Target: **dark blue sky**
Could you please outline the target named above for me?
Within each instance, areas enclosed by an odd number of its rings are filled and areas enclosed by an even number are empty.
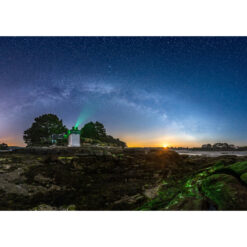
[[[0,37],[0,142],[4,141],[11,145],[23,145],[22,135],[24,130],[30,127],[34,118],[39,115],[46,113],[56,113],[68,127],[73,126],[81,114],[85,122],[98,120],[103,123],[109,133],[124,140],[131,146],[147,146],[176,145],[197,146],[203,143],[211,143],[223,141],[240,145],[247,144],[247,133],[246,129],[247,115],[246,107],[247,103],[246,93],[247,89],[247,38],[241,37],[172,37],[65,37],[20,37],[16,38]]]

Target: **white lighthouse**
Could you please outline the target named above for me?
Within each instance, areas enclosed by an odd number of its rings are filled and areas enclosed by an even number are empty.
[[[68,131],[68,146],[71,147],[80,147],[80,130],[78,130],[78,127],[72,127],[72,129]]]

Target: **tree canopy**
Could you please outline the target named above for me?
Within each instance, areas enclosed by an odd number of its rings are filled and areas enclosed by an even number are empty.
[[[53,114],[44,114],[34,119],[34,121],[29,129],[25,130],[23,136],[25,143],[29,146],[48,146],[52,144],[52,137],[61,135],[62,134],[66,134],[68,130],[61,120],[57,116]],[[116,139],[109,135],[107,135],[106,130],[103,124],[97,121],[95,122],[90,122],[84,125],[84,126],[81,130],[81,140],[83,141],[84,138],[91,138],[93,143],[100,143],[109,145],[126,147],[126,143],[119,140],[118,138]],[[64,145],[68,142],[66,138],[61,139],[56,140],[56,143],[60,145]]]
[[[84,125],[84,126],[81,130],[81,137],[90,138],[101,140],[103,140],[106,135],[106,131],[103,124],[100,123],[96,121],[95,123],[91,122],[88,123]]]
[[[51,135],[54,134],[62,134],[67,132],[67,128],[63,124],[62,120],[59,119],[56,115],[52,114],[45,114],[35,118],[35,119],[31,127],[28,129],[24,131],[24,135],[23,137],[26,144],[34,146],[35,145],[39,146],[42,145],[51,145]]]
[[[1,145],[0,143],[0,150],[8,150],[8,145],[6,143],[2,143]]]
[[[101,141],[106,143],[111,144],[118,146],[126,147],[126,143],[114,138],[111,136],[106,134],[106,132],[105,128],[103,124],[97,121],[95,123],[91,122],[88,123],[84,125],[84,126],[81,130],[81,138],[89,138]]]

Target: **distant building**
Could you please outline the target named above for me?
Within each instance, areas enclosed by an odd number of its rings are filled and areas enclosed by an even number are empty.
[[[235,150],[239,148],[240,147],[233,145],[235,144],[221,143],[216,143],[212,145],[210,144],[203,144],[201,147],[201,149],[210,150]]]
[[[229,148],[232,149],[238,149],[238,147],[233,144],[229,144]]]
[[[51,140],[52,144],[58,144],[56,143],[60,140],[63,140],[64,138],[65,133],[61,134],[52,134],[51,136]]]
[[[211,149],[212,147],[212,145],[210,144],[203,144],[201,148],[204,149]]]
[[[80,147],[80,130],[78,130],[78,127],[72,127],[72,129],[68,131],[68,146],[71,147]]]
[[[216,143],[213,145],[213,149],[220,149],[223,150],[221,149],[228,150],[229,148],[229,144],[227,143]]]

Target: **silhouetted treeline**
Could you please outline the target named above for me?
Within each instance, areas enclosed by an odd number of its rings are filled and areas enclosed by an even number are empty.
[[[8,150],[8,145],[4,143],[0,144],[0,150]]]
[[[63,123],[63,121],[53,114],[44,114],[34,119],[34,121],[29,129],[25,130],[23,138],[27,146],[49,146],[54,144],[60,146],[67,145],[68,141],[67,142],[68,134],[67,136],[68,129]],[[102,145],[108,145],[126,147],[126,143],[122,141],[107,134],[104,125],[97,121],[95,123],[91,122],[85,124],[81,131],[81,142],[86,143]]]
[[[185,147],[170,147],[170,149],[177,150],[185,150],[183,149],[198,151],[202,151],[200,150],[207,151],[247,151],[247,146],[235,146],[234,144],[222,143],[217,143],[213,144],[204,144],[200,147],[195,147],[191,148]]]

